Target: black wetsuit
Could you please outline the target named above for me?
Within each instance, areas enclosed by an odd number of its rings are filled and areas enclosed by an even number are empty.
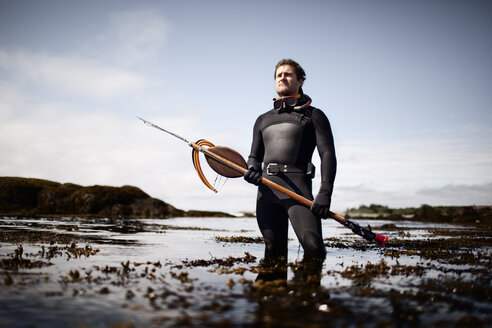
[[[247,166],[260,168],[263,162],[263,176],[313,201],[312,188],[312,179],[305,173],[309,162],[316,146],[321,159],[321,173],[322,189],[331,197],[336,170],[336,159],[332,133],[329,121],[322,111],[312,106],[301,106],[311,100],[308,96],[302,95],[295,108],[277,110],[273,109],[259,116],[254,127],[252,146]],[[265,258],[287,257],[288,223],[289,218],[306,255],[320,256],[324,257],[326,253],[322,238],[321,221],[310,210],[307,206],[301,204],[280,192],[272,189],[264,184],[259,184],[257,200],[257,216],[258,224],[265,241]],[[265,169],[271,163],[280,164],[280,168],[287,164],[287,173],[279,172],[274,175],[269,175]]]

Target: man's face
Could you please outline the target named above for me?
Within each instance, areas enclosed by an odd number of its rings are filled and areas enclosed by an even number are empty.
[[[275,88],[277,93],[280,97],[289,96],[294,96],[298,94],[299,88],[303,85],[303,80],[298,80],[293,67],[289,65],[283,65],[277,68],[275,82]]]

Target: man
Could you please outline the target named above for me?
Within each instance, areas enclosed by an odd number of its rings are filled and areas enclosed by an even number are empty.
[[[311,106],[311,99],[303,93],[302,87],[306,77],[303,68],[292,59],[283,59],[275,66],[275,89],[279,97],[274,100],[274,108],[258,117],[254,126],[252,146],[248,162],[248,170],[244,176],[245,180],[258,186],[257,205],[257,220],[265,242],[265,259],[287,259],[288,223],[289,218],[305,255],[324,259],[326,252],[323,241],[320,217],[328,217],[336,170],[336,159],[332,133],[329,121],[322,111]],[[314,168],[311,163],[312,154],[317,146],[321,161],[321,187],[310,209],[283,194],[261,183],[262,176],[296,192],[313,201],[312,188],[312,180]]]

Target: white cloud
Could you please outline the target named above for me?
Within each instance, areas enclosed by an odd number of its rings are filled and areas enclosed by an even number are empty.
[[[353,185],[364,184],[380,190],[407,189],[415,189],[425,187],[436,187],[451,183],[458,184],[480,184],[485,182],[492,181],[492,148],[489,139],[482,137],[491,133],[469,125],[457,131],[442,132],[438,138],[431,136],[425,139],[403,140],[360,140],[338,146],[337,153],[339,164],[339,170],[336,182],[341,185]]]
[[[95,42],[89,42],[87,46],[90,48],[96,47],[99,51],[98,56],[109,58],[112,62],[116,61],[121,64],[130,65],[141,63],[159,54],[165,47],[169,32],[169,24],[161,15],[158,10],[150,10],[128,11],[121,11],[110,14],[109,19],[109,26],[107,30],[96,37]]]
[[[58,91],[91,97],[98,99],[106,99],[125,94],[130,91],[141,89],[147,85],[148,81],[144,78],[132,72],[114,67],[102,65],[100,63],[83,58],[66,56],[54,56],[42,54],[37,54],[24,51],[11,52],[0,50],[0,69],[13,73],[14,77],[13,79],[20,83],[35,82],[39,88],[51,87]]]
[[[2,80],[0,80],[0,121],[1,121],[14,113],[15,108],[19,108],[22,102],[22,98],[20,93],[12,84]]]
[[[417,207],[422,204],[439,205],[490,205],[492,192],[490,184],[492,180],[492,140],[489,130],[472,125],[450,130],[437,129],[416,135],[414,139],[398,138],[384,140],[378,139],[361,139],[343,143],[337,147],[338,169],[332,205],[335,210],[343,210],[363,204],[381,204],[393,207]]]
[[[441,187],[431,188],[424,188],[417,190],[416,194],[420,199],[424,200],[428,198],[432,199],[433,204],[446,205],[492,205],[492,182],[475,185],[462,185],[448,184]]]

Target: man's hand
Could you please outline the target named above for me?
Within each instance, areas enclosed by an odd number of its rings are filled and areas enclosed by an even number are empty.
[[[262,173],[261,169],[255,166],[250,166],[244,175],[244,179],[248,182],[258,186],[261,183]]]
[[[314,201],[310,211],[317,217],[320,218],[325,218],[329,217],[330,211],[331,201],[331,197],[333,189],[333,185],[326,183],[322,183],[320,190]]]

